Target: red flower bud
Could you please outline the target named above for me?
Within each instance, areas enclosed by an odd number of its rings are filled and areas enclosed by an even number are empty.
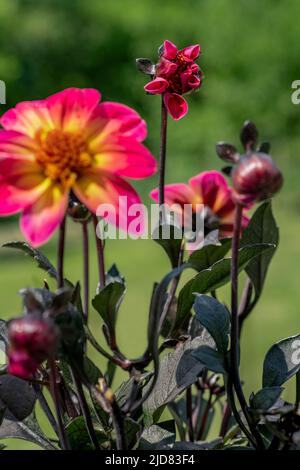
[[[29,378],[37,371],[39,364],[27,351],[21,350],[10,349],[8,353],[8,360],[9,362],[7,371],[8,373],[19,377],[25,379]]]
[[[242,157],[237,164],[232,173],[234,193],[234,197],[237,202],[247,205],[255,201],[261,201],[270,197],[274,194],[281,188],[283,181],[282,174],[270,156],[266,154],[257,152]]]
[[[8,336],[11,348],[14,351],[24,351],[30,355],[33,360],[39,363],[43,362],[48,357],[53,354],[57,345],[58,333],[54,324],[49,321],[29,315],[15,319],[9,322],[8,331]]]

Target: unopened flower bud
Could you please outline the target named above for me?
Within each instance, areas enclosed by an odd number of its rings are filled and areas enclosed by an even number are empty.
[[[247,205],[255,201],[262,201],[274,195],[281,187],[283,183],[283,176],[271,157],[264,153],[256,153],[252,153],[242,157],[232,172],[232,176],[235,200],[240,203]]]
[[[91,215],[90,211],[86,208],[86,206],[79,201],[73,193],[70,194],[70,195],[68,207],[68,214],[75,222],[79,222],[80,223],[88,221],[91,216]]]
[[[7,371],[8,373],[19,377],[24,379],[28,379],[34,375],[38,368],[39,364],[29,353],[23,350],[13,349],[8,350],[8,366]]]
[[[43,361],[54,353],[57,345],[58,337],[58,332],[56,326],[50,321],[30,315],[26,315],[26,316],[15,319],[9,322],[8,329],[8,337],[10,346],[13,351],[24,351],[30,355],[33,360],[39,363],[43,362]]]

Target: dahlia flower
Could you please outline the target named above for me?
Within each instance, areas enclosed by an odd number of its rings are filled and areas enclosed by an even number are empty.
[[[39,101],[22,102],[5,113],[0,120],[3,130],[0,130],[0,215],[9,215],[22,212],[21,228],[25,236],[34,247],[40,245],[48,240],[65,216],[70,190],[94,214],[101,203],[112,203],[116,210],[116,224],[126,231],[131,219],[118,212],[118,196],[126,196],[128,206],[141,201],[133,187],[123,178],[141,179],[152,175],[156,169],[156,162],[147,148],[140,143],[145,139],[147,133],[146,124],[134,110],[122,104],[111,102],[100,103],[101,95],[97,90],[70,88]]]
[[[165,203],[170,206],[176,205],[179,215],[179,220],[183,220],[183,214],[184,205],[191,204],[194,216],[197,212],[197,205],[204,205],[206,214],[204,224],[207,231],[218,229],[220,238],[232,236],[235,211],[235,204],[233,198],[233,193],[224,176],[216,170],[203,172],[191,178],[188,184],[181,183],[165,185]],[[158,200],[158,189],[154,189],[150,194],[150,197],[157,202]],[[247,225],[249,219],[244,212],[243,219],[243,228]],[[184,220],[184,224],[192,224],[192,221]]]

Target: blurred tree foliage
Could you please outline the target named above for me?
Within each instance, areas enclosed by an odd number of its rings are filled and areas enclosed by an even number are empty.
[[[288,190],[297,190],[300,170],[295,171],[294,162],[300,163],[300,107],[291,104],[291,82],[300,78],[300,53],[299,30],[300,4],[299,0],[168,0],[36,0],[1,0],[0,7],[0,78],[7,83],[7,105],[11,106],[20,100],[37,99],[70,86],[100,88],[105,100],[119,100],[137,108],[150,124],[148,144],[156,155],[158,150],[159,120],[159,97],[146,96],[142,90],[147,78],[135,69],[135,57],[156,57],[157,48],[167,37],[180,47],[199,42],[203,51],[200,61],[206,78],[200,91],[188,99],[191,111],[183,121],[170,124],[168,181],[183,180],[204,168],[221,167],[214,154],[214,143],[218,140],[238,141],[237,131],[246,118],[252,118],[262,130],[264,138],[271,139],[280,164],[284,166]],[[146,191],[155,184],[153,179],[142,186]]]

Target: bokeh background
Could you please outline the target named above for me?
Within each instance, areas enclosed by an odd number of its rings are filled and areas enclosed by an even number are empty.
[[[167,37],[180,47],[199,42],[202,47],[200,63],[205,75],[205,80],[199,92],[188,98],[190,112],[181,122],[169,122],[167,182],[185,181],[193,175],[206,169],[220,169],[222,165],[214,151],[215,141],[224,140],[238,144],[239,131],[244,119],[252,119],[257,123],[262,139],[272,141],[272,154],[285,175],[285,186],[274,202],[275,214],[281,229],[281,242],[272,264],[262,299],[249,320],[243,333],[242,372],[247,394],[260,388],[263,357],[274,341],[300,331],[300,249],[299,244],[300,222],[300,107],[291,103],[291,83],[300,77],[300,45],[299,30],[300,2],[296,0],[163,0],[0,0],[0,79],[7,83],[7,106],[0,105],[0,113],[22,100],[39,99],[70,86],[99,88],[105,100],[120,101],[137,109],[147,121],[149,129],[147,144],[154,155],[158,157],[160,109],[159,97],[145,95],[143,88],[147,78],[136,70],[135,57],[149,57],[155,60],[158,47]],[[145,343],[148,306],[153,282],[159,280],[168,269],[168,262],[160,248],[153,241],[108,241],[106,251],[107,266],[115,262],[127,281],[128,293],[120,312],[118,327],[120,347],[130,356],[141,354]],[[40,286],[45,275],[36,269],[31,260],[2,248],[0,252],[0,318],[9,318],[21,312],[21,301],[17,293],[23,286]],[[66,273],[74,281],[82,276],[81,238],[79,227],[69,221]],[[0,221],[0,242],[21,238],[16,217]],[[156,186],[156,176],[135,185],[147,202],[149,190]],[[91,250],[91,293],[95,291],[97,280],[94,246]],[[43,248],[51,260],[55,261],[55,239]],[[96,312],[92,312],[93,327],[101,337],[101,326]],[[9,441],[9,448],[28,448],[27,444]],[[225,288],[220,295],[226,300],[227,292]],[[123,377],[119,374],[115,383],[116,387]]]

